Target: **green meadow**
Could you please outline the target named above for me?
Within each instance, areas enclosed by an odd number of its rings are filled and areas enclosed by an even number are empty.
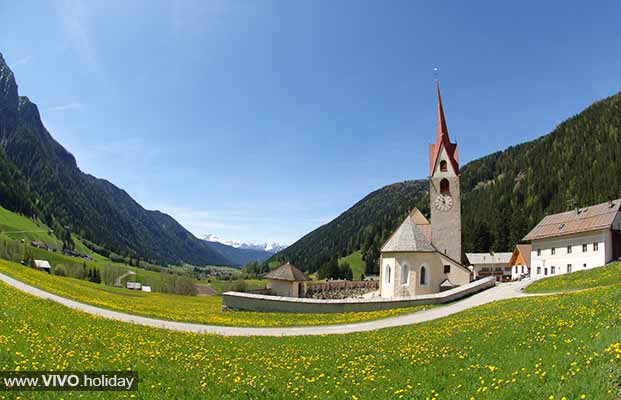
[[[123,398],[292,399],[618,399],[621,374],[621,286],[601,282],[593,275],[590,289],[564,294],[517,299],[493,303],[442,319],[418,325],[339,336],[269,338],[256,337],[242,338],[178,333],[111,321],[87,315],[48,301],[39,300],[0,283],[0,369],[9,370],[136,370],[141,378],[137,393],[37,393],[36,398]],[[0,398],[14,398],[15,393],[0,393]]]
[[[229,326],[255,326],[262,327],[319,325],[358,322],[389,317],[421,310],[428,307],[424,306],[360,313],[310,314],[261,313],[245,312],[222,312],[222,298],[218,296],[190,296],[160,293],[148,293],[113,287],[77,279],[52,275],[18,264],[0,260],[0,272],[33,286],[61,296],[85,303],[108,309],[161,319]]]

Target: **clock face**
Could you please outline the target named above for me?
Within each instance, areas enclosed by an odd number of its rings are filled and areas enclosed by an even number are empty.
[[[448,195],[444,195],[440,194],[441,195],[438,195],[434,203],[436,208],[440,211],[447,211],[451,209],[453,205],[453,202],[452,197]]]

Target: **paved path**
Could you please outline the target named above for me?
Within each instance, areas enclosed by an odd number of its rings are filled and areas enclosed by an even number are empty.
[[[336,325],[297,327],[263,328],[239,327],[229,327],[170,321],[145,317],[104,309],[65,298],[42,290],[0,273],[0,280],[20,290],[40,298],[51,300],[71,308],[104,318],[153,327],[172,330],[206,334],[212,334],[228,336],[292,336],[341,334],[371,331],[386,328],[415,324],[445,317],[477,306],[496,301],[512,298],[534,296],[520,292],[522,288],[526,286],[527,282],[504,283],[456,302],[422,311],[409,314],[365,322]]]

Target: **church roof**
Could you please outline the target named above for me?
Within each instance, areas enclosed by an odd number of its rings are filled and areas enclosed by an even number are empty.
[[[608,228],[612,225],[621,205],[621,198],[610,202],[602,203],[584,208],[546,216],[522,239],[525,241],[554,237]]]
[[[287,262],[287,263],[268,273],[264,278],[276,280],[293,281],[306,281],[310,279],[305,274],[297,268],[291,264]]]
[[[437,251],[432,245],[424,231],[426,228],[430,228],[429,222],[416,207],[404,220],[398,228],[384,245],[381,250],[383,252],[433,252]]]
[[[444,147],[447,153],[448,157],[455,172],[455,174],[459,174],[457,145],[450,142],[446,121],[443,108],[441,95],[440,91],[439,82],[437,82],[438,113],[437,131],[435,144],[430,144],[430,175],[432,175],[439,155],[442,147]]]

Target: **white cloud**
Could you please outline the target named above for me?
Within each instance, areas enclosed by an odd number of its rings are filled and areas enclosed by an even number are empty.
[[[46,109],[48,111],[58,111],[75,110],[83,108],[81,103],[69,103],[63,105],[51,107]]]
[[[17,66],[25,64],[27,64],[31,59],[30,55],[17,60],[8,66],[12,69],[13,69]]]

